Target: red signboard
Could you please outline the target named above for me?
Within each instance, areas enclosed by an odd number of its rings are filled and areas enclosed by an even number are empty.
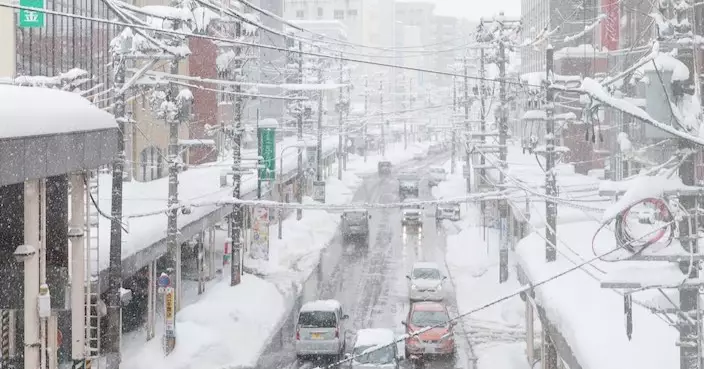
[[[611,51],[619,49],[620,21],[619,0],[601,0],[602,8],[601,6],[602,11],[607,17],[601,21],[601,46]]]

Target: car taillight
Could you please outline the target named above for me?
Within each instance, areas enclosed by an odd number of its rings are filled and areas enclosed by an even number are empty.
[[[296,340],[300,340],[300,327],[297,327],[296,332]]]

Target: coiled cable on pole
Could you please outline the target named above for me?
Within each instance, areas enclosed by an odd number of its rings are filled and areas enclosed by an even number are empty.
[[[626,250],[632,254],[631,257],[641,254],[647,249],[655,244],[661,244],[665,247],[669,246],[674,239],[676,223],[674,221],[674,215],[665,199],[657,198],[647,198],[636,201],[621,211],[614,217],[602,223],[595,233],[592,240],[592,249],[596,255],[595,242],[597,236],[602,230],[613,222],[614,224],[614,234],[618,247]],[[644,224],[650,224],[663,223],[668,225],[661,227],[653,233],[651,237],[645,238],[633,234],[633,231],[629,225],[628,220],[633,217],[634,208],[639,205],[645,205],[655,210],[650,214],[643,215],[638,214],[639,223]],[[623,259],[615,260],[606,260],[602,259],[602,261],[620,261]]]

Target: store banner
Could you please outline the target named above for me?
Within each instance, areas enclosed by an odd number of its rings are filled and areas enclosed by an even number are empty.
[[[269,209],[265,207],[253,207],[252,212],[252,236],[250,248],[250,254],[253,259],[261,259],[268,260],[269,256],[269,236],[270,222]]]

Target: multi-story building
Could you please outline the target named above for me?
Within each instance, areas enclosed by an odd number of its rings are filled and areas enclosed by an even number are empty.
[[[341,22],[347,28],[347,40],[352,44],[357,46],[350,56],[356,59],[368,60],[368,55],[376,54],[373,49],[360,46],[378,46],[380,34],[378,25],[380,21],[381,2],[388,0],[327,0],[323,1],[315,0],[284,0],[284,18],[288,20],[307,21],[330,21],[335,20]],[[374,69],[366,65],[357,65],[355,71],[354,76],[359,77],[373,73]]]
[[[280,72],[284,68],[286,53],[274,50],[259,48],[252,51],[253,59],[245,63],[244,72],[247,82],[256,82],[272,84],[283,83],[285,78]],[[243,112],[243,118],[246,125],[256,125],[256,119],[276,119],[281,125],[284,112],[285,104],[283,100],[277,99],[257,99],[248,100]],[[285,48],[285,43],[284,37],[265,31],[259,31],[254,41],[256,43]],[[284,16],[284,0],[254,0],[252,4],[279,16]],[[283,24],[275,19],[265,16],[260,16],[259,20],[264,26],[277,32],[283,34],[284,30]],[[259,87],[256,92],[267,95],[276,95],[282,93],[276,88]],[[250,12],[257,15],[256,11]]]

